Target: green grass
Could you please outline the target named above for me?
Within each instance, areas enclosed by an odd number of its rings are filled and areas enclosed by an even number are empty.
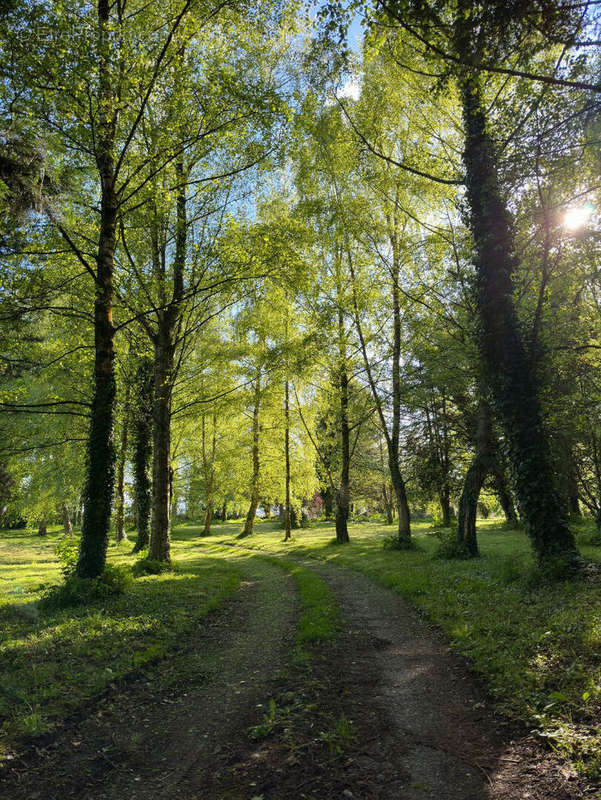
[[[0,532],[0,717],[1,725],[0,760],[26,738],[50,731],[112,684],[128,675],[152,668],[157,661],[177,650],[200,618],[237,590],[241,573],[232,563],[208,556],[174,535],[173,550],[177,571],[138,578],[126,593],[92,606],[50,611],[40,610],[36,603],[46,585],[60,582],[60,566],[53,551],[61,536],[56,531],[41,539],[32,531]],[[119,564],[132,564],[138,558],[129,554],[131,543],[109,547],[109,562]]]
[[[489,521],[480,523],[481,558],[473,561],[445,561],[433,557],[438,543],[425,522],[413,526],[418,550],[403,552],[382,549],[382,540],[391,534],[391,528],[376,524],[351,525],[351,544],[342,547],[332,543],[333,526],[319,525],[312,529],[296,531],[292,541],[286,544],[275,524],[262,523],[244,545],[273,553],[317,557],[364,573],[377,582],[404,595],[445,631],[455,649],[467,657],[473,669],[483,678],[500,711],[526,722],[592,777],[601,775],[601,586],[576,580],[536,585],[532,579],[534,566],[527,539],[522,532],[505,530],[502,524]],[[213,541],[229,541],[237,527],[232,524],[215,527]],[[586,559],[601,562],[601,548],[584,544],[580,545]],[[578,538],[582,541],[590,540],[590,525],[578,525]]]
[[[273,556],[257,552],[257,557],[287,571],[291,576],[299,592],[301,614],[296,635],[296,640],[301,652],[304,645],[318,645],[335,639],[340,631],[342,615],[333,593],[325,582],[315,573],[299,564],[279,556]],[[234,554],[247,551],[245,544],[224,543],[219,546],[209,543],[205,537],[200,543],[214,552],[226,554]],[[183,528],[188,534],[197,529],[193,526]]]

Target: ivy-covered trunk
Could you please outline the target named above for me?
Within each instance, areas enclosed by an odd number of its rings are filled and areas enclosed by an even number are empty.
[[[348,413],[349,399],[349,381],[347,367],[346,340],[344,333],[344,323],[342,307],[338,309],[339,361],[340,423],[340,455],[341,461],[340,480],[336,495],[336,514],[335,518],[336,538],[337,543],[342,544],[349,542],[348,526],[350,493],[350,434]]]
[[[495,464],[493,466],[493,487],[502,509],[507,523],[512,527],[516,527],[518,523],[518,518],[511,492],[508,484],[504,467],[497,451]]]
[[[253,533],[255,517],[259,502],[260,462],[260,415],[261,393],[261,375],[259,370],[255,379],[254,396],[254,400],[252,424],[252,464],[253,468],[251,482],[251,494],[248,512],[243,530],[240,536],[248,536]]]
[[[123,423],[117,468],[116,495],[115,530],[115,538],[118,543],[127,539],[124,530],[125,505],[124,484],[125,466],[128,442],[128,430],[130,411],[129,405],[130,393],[130,388],[128,384],[126,391],[126,395],[123,416]]]
[[[172,379],[174,359],[173,333],[168,315],[161,315],[155,346],[154,373],[153,426],[152,491],[152,512],[149,554],[150,559],[166,562],[170,561],[171,493],[171,473],[170,452]]]
[[[138,552],[148,547],[151,505],[151,491],[150,468],[152,449],[153,387],[153,365],[151,359],[143,358],[140,363],[136,372],[136,393],[134,434],[133,479],[133,488],[137,535],[133,552]]]
[[[574,567],[579,561],[579,556],[557,489],[548,438],[543,426],[535,373],[526,355],[513,300],[512,276],[516,267],[512,221],[501,192],[493,143],[488,130],[485,106],[477,72],[467,69],[461,79],[461,95],[465,133],[464,156],[467,196],[471,212],[471,228],[474,241],[481,351],[498,415],[507,441],[519,507],[539,563],[543,566],[559,561]],[[459,22],[458,48],[463,61],[470,62],[469,28],[464,32]]]
[[[112,320],[114,261],[116,243],[117,201],[115,186],[114,144],[116,115],[111,77],[110,52],[110,6],[108,0],[99,0],[98,7],[99,119],[96,132],[96,162],[101,185],[100,224],[98,241],[94,313],[94,384],[87,452],[87,470],[84,494],[84,511],[77,572],[80,578],[95,578],[102,574],[106,560],[114,484],[115,458],[113,435],[116,386],[114,367],[114,328]]]
[[[284,442],[285,448],[285,525],[284,523],[285,534],[284,539],[289,540],[291,536],[290,501],[290,425],[289,402],[289,382],[286,378],[285,383],[284,412],[285,414],[285,438]]]

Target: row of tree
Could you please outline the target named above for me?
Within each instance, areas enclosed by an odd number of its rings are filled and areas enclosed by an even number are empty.
[[[170,1],[158,8],[129,0],[40,4],[13,1],[2,17],[3,78],[0,95],[4,124],[0,145],[1,211],[2,467],[0,488],[10,513],[46,519],[54,508],[66,519],[83,505],[79,577],[97,577],[104,569],[111,517],[122,539],[127,494],[135,507],[138,548],[168,562],[172,512],[203,513],[207,533],[215,510],[249,501],[243,535],[251,534],[258,506],[282,505],[287,537],[295,508],[318,491],[335,516],[337,541],[347,541],[350,504],[360,502],[396,518],[398,547],[411,547],[411,511],[435,499],[444,526],[458,506],[457,554],[477,555],[476,511],[484,487],[513,523],[518,509],[541,566],[580,566],[568,513],[600,512],[598,227],[594,207],[599,163],[596,4],[549,0],[400,2],[322,6],[314,27],[295,4]],[[365,35],[361,50],[344,44],[347,26],[361,16]]]

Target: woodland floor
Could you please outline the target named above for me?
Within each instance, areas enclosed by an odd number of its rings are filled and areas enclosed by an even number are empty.
[[[245,578],[236,597],[202,620],[196,634],[177,652],[179,680],[157,690],[144,674],[113,687],[104,697],[10,765],[3,774],[0,795],[6,800],[83,798],[96,800],[180,798],[184,800],[276,800],[344,798],[394,798],[400,800],[501,800],[599,797],[595,789],[581,784],[574,772],[522,730],[492,712],[487,696],[444,640],[407,601],[352,570],[304,559],[303,566],[314,571],[331,587],[344,614],[340,635],[332,642],[311,648],[309,659],[295,647],[295,631],[300,611],[293,579],[276,564],[233,549],[225,557],[235,559]]]

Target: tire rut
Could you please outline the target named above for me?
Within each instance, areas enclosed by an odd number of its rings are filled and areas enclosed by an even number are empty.
[[[514,725],[493,713],[489,699],[483,689],[468,671],[464,660],[452,652],[440,633],[431,627],[409,602],[357,572],[311,559],[300,562],[314,571],[331,586],[342,609],[346,626],[345,634],[370,641],[372,646],[359,648],[343,669],[343,680],[361,682],[361,676],[376,669],[377,681],[360,689],[372,695],[362,700],[379,709],[382,716],[382,739],[379,753],[370,752],[374,772],[378,769],[377,761],[393,761],[403,779],[386,796],[400,800],[514,800],[521,798],[532,800],[575,800],[584,796],[570,773]]]
[[[64,800],[71,797],[93,800],[159,800],[210,797],[202,791],[216,760],[222,760],[231,740],[243,725],[256,717],[256,704],[269,695],[269,685],[286,662],[286,652],[293,635],[297,609],[296,590],[288,575],[277,567],[245,555],[236,559],[245,578],[238,594],[217,611],[203,619],[192,649],[203,683],[156,696],[151,684],[140,681],[123,689],[76,727],[64,732],[31,763],[17,765],[2,790],[2,797],[11,800]]]

